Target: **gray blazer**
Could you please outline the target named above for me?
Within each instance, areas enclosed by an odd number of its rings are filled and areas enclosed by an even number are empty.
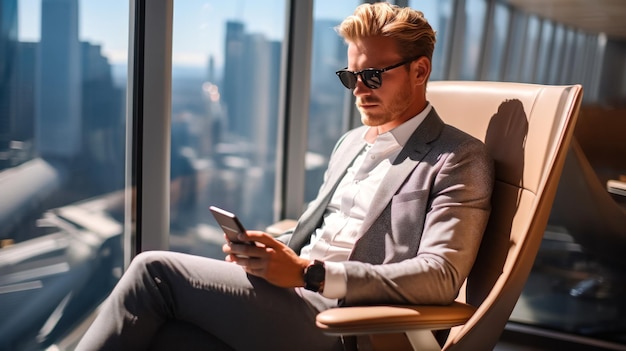
[[[489,216],[491,195],[494,181],[493,163],[483,143],[469,135],[444,123],[433,109],[409,139],[383,180],[374,197],[349,260],[344,263],[347,274],[347,295],[342,301],[342,305],[360,305],[382,303],[413,304],[447,304],[453,301],[472,266]],[[289,241],[289,246],[298,253],[309,242],[311,234],[321,225],[324,213],[333,192],[349,166],[365,145],[361,137],[366,127],[362,126],[347,133],[338,143],[330,158],[328,169],[318,195],[302,215]]]

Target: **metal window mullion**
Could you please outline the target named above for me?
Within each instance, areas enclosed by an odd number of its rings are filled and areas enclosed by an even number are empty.
[[[127,128],[127,143],[130,153],[127,157],[127,180],[126,217],[134,216],[134,230],[127,225],[125,231],[126,264],[138,252],[155,249],[167,249],[169,245],[169,195],[170,149],[171,83],[171,65],[173,0],[137,0],[131,2],[130,9],[131,16],[128,65],[129,69],[129,86],[127,110],[128,117]]]
[[[304,208],[305,170],[305,158],[308,147],[308,131],[312,49],[313,11],[313,0],[290,0],[287,6],[285,43],[282,56],[282,79],[280,99],[281,103],[281,109],[279,123],[279,146],[278,155],[276,197],[277,201],[274,206],[277,219],[286,218],[298,218]]]

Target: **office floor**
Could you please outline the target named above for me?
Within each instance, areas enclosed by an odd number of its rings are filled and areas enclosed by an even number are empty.
[[[493,351],[559,351],[563,350],[572,351],[622,351],[626,350],[626,345],[619,345],[600,342],[596,340],[585,340],[574,338],[567,340],[554,336],[551,337],[533,334],[527,330],[523,331],[524,327],[520,328],[523,330],[511,330],[511,322],[503,333],[498,343]]]

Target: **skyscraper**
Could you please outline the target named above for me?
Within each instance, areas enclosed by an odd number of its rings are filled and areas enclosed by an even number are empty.
[[[38,71],[36,103],[36,126],[35,139],[37,150],[41,156],[65,159],[72,159],[77,156],[81,148],[81,76],[80,45],[78,35],[78,0],[42,0],[41,15],[41,37],[38,64]]]
[[[15,87],[16,81],[14,68],[17,63],[17,0],[0,0],[0,169],[7,167],[9,164],[9,145],[13,137],[13,132],[16,118]]]
[[[226,106],[228,118],[226,129],[232,133],[237,125],[243,122],[237,119],[242,115],[241,93],[239,90],[245,85],[244,62],[245,42],[244,23],[233,21],[226,22],[226,35],[224,55],[225,55],[224,66],[224,73],[222,77],[222,94],[223,100]]]
[[[102,54],[101,46],[92,44],[88,42],[81,42],[81,76],[82,80],[81,133],[82,145],[80,153],[81,165],[85,170],[84,174],[89,180],[85,185],[90,196],[119,189],[123,187],[124,163],[119,161],[124,159],[124,123],[123,92],[113,82],[111,68],[107,58]],[[109,145],[105,149],[104,145]]]
[[[223,93],[223,100],[227,108],[227,130],[234,135],[256,145],[265,145],[262,140],[274,135],[266,128],[276,124],[269,121],[277,118],[281,43],[277,41],[270,41],[264,34],[256,33],[245,33],[242,22],[227,22],[224,75],[222,79]],[[268,154],[263,150],[256,150],[256,156]]]

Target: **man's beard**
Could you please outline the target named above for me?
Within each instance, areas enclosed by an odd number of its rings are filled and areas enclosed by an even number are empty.
[[[409,86],[404,89],[399,89],[399,94],[394,95],[394,99],[384,105],[380,105],[381,101],[375,98],[369,97],[365,99],[357,99],[357,105],[361,116],[361,120],[364,125],[373,127],[382,125],[394,120],[400,116],[403,112],[407,110],[407,106],[410,105],[410,100],[413,93]],[[367,105],[370,104],[377,104],[377,111],[365,111],[360,108],[360,105]]]

